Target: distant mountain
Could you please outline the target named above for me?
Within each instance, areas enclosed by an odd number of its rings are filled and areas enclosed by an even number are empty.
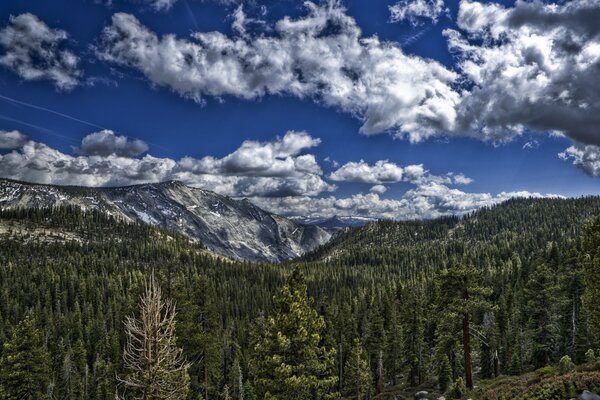
[[[301,224],[258,208],[246,199],[240,201],[205,190],[189,187],[178,181],[110,188],[93,188],[34,184],[0,179],[0,208],[45,208],[63,205],[71,205],[86,209],[92,209],[133,222],[141,222],[162,227],[201,242],[208,249],[220,255],[240,260],[277,262],[294,258],[315,249],[329,240],[332,235],[318,226]]]
[[[351,217],[342,217],[336,216],[326,219],[311,219],[297,218],[293,220],[306,224],[315,225],[333,234],[341,230],[348,228],[352,228],[361,227],[370,222],[373,222],[374,220],[365,218]]]

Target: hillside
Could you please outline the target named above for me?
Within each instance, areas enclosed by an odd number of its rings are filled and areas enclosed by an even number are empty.
[[[341,261],[351,264],[363,263],[376,264],[400,262],[406,251],[415,248],[431,248],[435,246],[462,246],[470,243],[473,251],[485,244],[496,244],[512,253],[532,250],[534,246],[539,248],[552,241],[567,241],[578,236],[583,222],[593,216],[600,215],[600,197],[585,197],[572,199],[549,198],[545,199],[514,199],[489,208],[485,208],[463,217],[449,217],[432,220],[416,221],[375,221],[358,228],[341,230],[326,244],[301,258],[306,261],[316,261],[320,260]]]
[[[600,376],[594,354],[594,327],[582,302],[587,253],[595,245],[581,240],[587,219],[600,214],[600,198],[566,200],[514,200],[463,218],[405,222],[378,222],[337,234],[332,242],[303,259],[280,263],[246,263],[213,256],[196,241],[157,226],[129,221],[94,208],[85,211],[74,205],[49,208],[17,208],[0,210],[0,344],[8,343],[15,328],[27,315],[34,317],[50,360],[49,373],[54,398],[113,399],[117,381],[126,371],[121,358],[127,338],[122,324],[126,316],[138,314],[140,293],[153,270],[166,296],[177,301],[177,342],[191,363],[192,389],[198,398],[220,399],[225,386],[245,391],[244,399],[261,400],[253,392],[266,372],[256,369],[256,341],[270,324],[298,319],[269,318],[275,311],[297,310],[273,299],[290,279],[290,271],[296,267],[306,279],[307,302],[324,321],[318,332],[321,345],[336,350],[331,372],[338,380],[334,388],[346,399],[354,399],[354,382],[346,367],[350,363],[357,340],[364,353],[363,369],[372,379],[365,384],[374,399],[411,399],[423,389],[435,400],[443,393],[438,384],[446,372],[454,388],[464,374],[460,321],[450,307],[453,300],[444,280],[455,265],[473,265],[478,284],[485,288],[485,303],[494,307],[472,310],[472,351],[475,388],[462,398],[489,400],[509,400],[508,389],[527,394],[526,399],[562,400],[565,393],[574,398],[584,390],[600,390]],[[558,366],[566,354],[577,366],[573,373]],[[498,378],[492,367],[496,356],[498,361]]]
[[[319,227],[300,224],[283,217],[269,213],[255,206],[247,200],[240,201],[208,191],[190,187],[175,181],[162,183],[110,188],[67,187],[32,184],[0,179],[0,209],[45,208],[70,205],[86,210],[93,210],[131,222],[141,222],[161,227],[200,242],[208,249],[220,255],[240,260],[278,262],[299,256],[326,242],[331,235]]]

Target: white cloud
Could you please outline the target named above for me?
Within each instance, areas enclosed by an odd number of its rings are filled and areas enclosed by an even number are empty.
[[[227,36],[218,32],[197,32],[189,39],[168,35],[160,37],[143,25],[133,15],[118,13],[113,16],[111,25],[104,29],[97,55],[104,60],[139,70],[152,84],[169,88],[182,96],[201,103],[208,97],[234,96],[245,99],[255,99],[270,94],[281,94],[316,100],[326,105],[337,107],[364,121],[360,131],[366,134],[374,134],[388,131],[418,141],[442,131],[453,130],[456,116],[455,108],[460,96],[453,88],[457,75],[437,62],[406,54],[394,43],[380,41],[377,37],[364,37],[354,19],[346,14],[341,4],[333,0],[318,6],[311,2],[305,3],[308,14],[296,20],[285,16],[275,24],[274,34]],[[242,21],[242,15],[237,15],[236,21]],[[235,13],[243,14],[243,8]]]
[[[577,142],[575,145],[571,146],[564,151],[559,153],[559,157],[564,160],[572,160],[573,164],[574,165],[580,168],[589,175],[595,177],[600,177],[600,146],[590,145],[584,145]]]
[[[331,196],[322,198],[290,197],[263,199],[257,198],[252,200],[260,206],[270,211],[289,216],[299,216],[311,219],[323,219],[335,216],[344,217],[361,217],[375,219],[391,219],[400,220],[430,218],[451,215],[460,215],[474,211],[482,207],[491,206],[516,197],[538,197],[555,196],[523,191],[513,192],[505,192],[495,195],[488,193],[467,193],[457,189],[452,189],[442,184],[430,182],[419,186],[412,190],[407,191],[400,199],[383,199],[376,193],[358,194],[345,198],[338,198]]]
[[[144,0],[144,3],[148,5],[157,11],[167,11],[178,1],[176,0]]]
[[[71,90],[79,84],[82,73],[78,68],[79,59],[72,51],[61,49],[61,44],[69,38],[68,34],[63,30],[50,28],[35,15],[27,13],[16,16],[11,16],[8,25],[0,30],[0,46],[4,52],[0,55],[0,64],[13,71],[25,80],[49,80],[60,90]]]
[[[387,191],[387,187],[383,185],[375,185],[371,187],[369,191],[372,193],[381,194],[385,193]]]
[[[392,22],[408,21],[413,25],[420,25],[424,19],[432,20],[435,23],[442,14],[448,12],[448,11],[444,4],[444,0],[402,0],[389,7]]]
[[[0,149],[12,149],[21,147],[27,141],[27,137],[21,133],[17,131],[4,131],[0,130]]]
[[[81,146],[76,149],[81,155],[91,155],[104,156],[115,155],[121,157],[136,157],[147,151],[149,148],[147,144],[141,140],[137,139],[131,139],[124,136],[115,135],[113,131],[109,130],[104,130],[87,135],[82,139]]]
[[[403,167],[387,160],[379,160],[375,164],[371,165],[362,160],[358,162],[348,162],[329,175],[330,180],[342,182],[358,182],[379,185],[386,183],[408,182],[415,184],[435,183],[446,184],[466,185],[471,183],[472,179],[460,174],[449,173],[443,176],[432,175],[422,164],[410,165]]]
[[[350,162],[345,164],[329,175],[329,179],[336,181],[351,182],[358,182],[376,184],[400,182],[402,180],[404,171],[403,168],[394,163],[384,160],[377,161],[374,165],[370,165],[362,160],[359,162]]]
[[[469,179],[460,174],[432,175],[421,165],[412,165],[402,168],[402,180],[415,186],[398,199],[383,199],[379,196],[388,189],[382,184],[373,185],[368,194],[359,193],[346,198],[318,197],[335,190],[336,186],[325,181],[313,154],[306,154],[307,150],[319,145],[320,140],[304,132],[292,132],[268,142],[246,141],[237,149],[223,158],[208,156],[201,158],[185,157],[179,160],[160,158],[147,154],[142,157],[124,156],[114,151],[100,151],[95,154],[77,156],[66,154],[45,144],[26,139],[23,134],[11,132],[0,132],[0,142],[7,148],[17,146],[5,154],[0,154],[0,177],[49,184],[93,186],[116,186],[173,180],[180,180],[187,184],[234,197],[247,197],[257,204],[273,212],[290,216],[325,218],[336,216],[401,219],[425,218],[466,213],[513,197],[542,196],[538,193],[515,192],[492,195],[488,193],[469,193],[446,186],[450,184],[469,183]],[[124,147],[117,145],[120,152]]]
[[[236,197],[275,196],[315,196],[327,191],[333,191],[337,187],[322,180],[322,171],[312,154],[303,154],[304,150],[318,145],[320,141],[303,132],[289,132],[282,138],[269,142],[246,141],[237,150],[220,159],[208,156],[199,159],[188,157],[177,160],[166,158],[158,158],[148,154],[141,158],[135,158],[146,144],[115,135],[110,131],[101,131],[83,138],[79,151],[84,155],[74,156],[63,153],[42,143],[24,139],[22,134],[0,134],[0,143],[15,149],[8,153],[0,156],[0,176],[8,178],[41,183],[92,186],[114,186],[163,181],[176,179],[195,186]]]
[[[522,133],[526,129],[539,132],[560,131],[577,141],[589,144],[600,144],[598,129],[600,125],[600,75],[597,68],[600,63],[600,3],[596,1],[575,0],[561,4],[547,4],[540,1],[517,1],[514,7],[506,8],[497,4],[461,0],[457,24],[467,35],[451,30],[445,31],[451,50],[460,57],[459,67],[468,83],[474,85],[465,94],[457,110],[458,117],[455,130],[485,139],[504,141]]]

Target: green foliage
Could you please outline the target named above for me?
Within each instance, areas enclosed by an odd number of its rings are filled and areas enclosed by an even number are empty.
[[[450,387],[448,394],[449,398],[454,399],[462,399],[467,393],[467,387],[466,387],[464,379],[460,376]]]
[[[371,390],[371,374],[368,362],[367,353],[359,339],[355,339],[351,350],[346,362],[345,369],[345,383],[343,393],[346,396],[354,396],[358,400],[366,399]]]
[[[559,370],[561,374],[565,374],[571,372],[572,372],[575,367],[575,364],[573,363],[571,358],[567,355],[565,355],[560,359],[559,366]]]
[[[593,349],[590,349],[586,352],[585,357],[586,363],[591,364],[595,364],[597,360],[595,353]]]
[[[42,332],[35,326],[35,322],[31,317],[27,317],[16,325],[8,341],[4,343],[2,355],[0,362],[0,382],[2,389],[2,398],[7,400],[38,399],[46,399],[51,379],[50,363],[49,356],[44,346]]]
[[[450,362],[447,355],[445,354],[440,357],[437,368],[438,384],[440,389],[443,394],[449,389],[452,382],[452,372]]]
[[[584,286],[589,286],[586,297],[595,299],[597,240],[599,225],[589,224],[581,241],[582,224],[591,216],[600,214],[600,198],[573,199],[514,200],[462,218],[401,222],[381,221],[337,234],[330,244],[299,260],[281,265],[239,263],[210,255],[203,247],[175,234],[148,226],[125,223],[101,214],[67,207],[43,210],[0,210],[0,292],[0,345],[11,341],[11,330],[29,314],[36,316],[50,361],[48,374],[55,398],[80,398],[83,392],[91,399],[114,399],[116,377],[123,374],[122,350],[125,344],[123,319],[135,312],[145,276],[152,270],[169,296],[177,300],[177,340],[191,364],[192,399],[219,398],[226,383],[231,398],[239,400],[243,389],[244,400],[263,400],[264,387],[255,384],[277,369],[253,370],[252,365],[259,356],[253,347],[272,327],[271,320],[287,330],[296,314],[301,324],[318,328],[319,340],[306,340],[317,347],[328,370],[316,381],[325,380],[331,394],[348,386],[347,366],[356,338],[366,347],[371,386],[397,384],[400,378],[414,386],[433,381],[439,372],[436,355],[447,354],[453,378],[464,373],[461,311],[468,309],[475,370],[479,378],[491,375],[486,360],[498,353],[500,373],[522,374],[548,362],[556,365],[564,353],[580,364],[587,349],[597,347],[592,319],[597,301],[581,301]],[[459,290],[439,290],[440,275],[454,264],[471,266],[478,276],[476,284],[489,290],[483,297],[497,306],[492,310],[459,301]],[[301,270],[306,279],[304,289],[315,300],[307,306],[294,300],[302,312],[285,311],[277,294],[288,279],[293,266]],[[279,336],[270,335],[270,344],[286,357],[294,351]]]
[[[584,275],[585,291],[583,297],[583,304],[586,310],[586,313],[589,319],[589,325],[592,337],[592,342],[595,348],[600,348],[600,281],[597,276],[600,276],[600,217],[594,219],[585,225],[582,242],[582,260]]]
[[[283,400],[291,398],[302,400],[318,400],[338,397],[334,390],[337,380],[333,369],[336,352],[334,348],[327,348],[322,341],[326,322],[312,307],[312,299],[308,298],[305,280],[299,269],[295,269],[280,293],[274,299],[274,313],[266,319],[264,327],[258,332],[254,342],[252,358],[250,364],[250,371],[253,377],[254,387],[259,397],[269,400]]]

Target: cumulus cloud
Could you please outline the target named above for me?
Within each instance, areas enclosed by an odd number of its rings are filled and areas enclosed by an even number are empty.
[[[2,50],[0,57],[0,64],[11,70],[25,80],[49,80],[60,90],[70,91],[79,84],[82,73],[78,68],[79,58],[72,52],[62,48],[62,43],[68,40],[69,36],[64,30],[52,29],[36,16],[30,13],[26,13],[16,16],[11,16],[8,25],[0,30],[0,46]]]
[[[128,137],[116,135],[112,130],[103,130],[88,135],[82,139],[81,146],[76,149],[81,155],[89,155],[104,156],[115,155],[121,157],[136,157],[150,149],[147,144],[141,140],[137,139],[129,139]]]
[[[375,185],[370,188],[370,192],[372,193],[381,194],[385,193],[387,191],[387,187],[383,185]]]
[[[222,158],[208,156],[201,158],[185,157],[179,160],[160,158],[147,154],[142,157],[134,157],[129,153],[120,153],[124,146],[116,145],[117,151],[100,150],[86,155],[69,155],[42,143],[27,139],[18,132],[0,132],[0,143],[8,152],[0,153],[0,177],[49,184],[93,186],[116,186],[173,180],[180,180],[187,184],[238,198],[247,197],[257,204],[271,211],[288,216],[322,218],[341,216],[400,219],[427,218],[465,213],[506,200],[512,197],[542,196],[538,193],[515,192],[492,195],[488,193],[469,193],[447,186],[451,184],[468,183],[469,179],[460,174],[432,175],[421,164],[402,167],[401,179],[415,186],[398,199],[383,199],[379,196],[388,189],[382,184],[374,184],[367,194],[359,193],[342,199],[326,193],[335,191],[336,186],[324,181],[322,172],[313,155],[305,152],[320,144],[320,140],[304,132],[291,131],[268,142],[245,141],[233,152]],[[378,174],[377,179],[388,179],[386,174]],[[112,137],[109,132],[97,137]]]
[[[453,130],[456,116],[455,109],[460,97],[453,87],[458,75],[437,62],[405,54],[399,46],[393,43],[380,41],[376,36],[365,37],[353,18],[348,16],[339,2],[332,0],[318,5],[306,1],[307,14],[297,19],[285,17],[275,23],[273,34],[254,35],[243,32],[231,37],[218,32],[195,32],[188,38],[179,38],[174,35],[157,35],[130,14],[118,13],[113,16],[112,23],[104,29],[97,51],[100,58],[109,62],[139,70],[153,85],[166,87],[185,97],[201,103],[208,97],[232,96],[245,99],[255,99],[272,93],[312,99],[324,104],[342,109],[363,121],[361,132],[367,134],[390,132],[417,142],[440,131]],[[243,21],[243,8],[236,11],[236,21]]]
[[[334,181],[357,182],[376,184],[399,182],[402,180],[404,172],[403,168],[394,163],[384,160],[377,161],[374,165],[370,165],[362,160],[358,162],[350,162],[345,164],[335,171],[330,174],[329,178]]]
[[[434,175],[424,168],[423,164],[408,165],[403,167],[387,160],[379,160],[375,164],[371,165],[362,160],[358,162],[348,162],[330,174],[329,179],[342,182],[358,182],[379,185],[386,183],[408,182],[415,184],[435,183],[464,185],[472,183],[472,179],[462,174],[455,174],[451,172],[441,176]]]
[[[584,145],[577,142],[575,145],[571,146],[564,151],[559,153],[559,157],[564,160],[571,160],[574,165],[580,168],[589,175],[595,177],[600,177],[600,146],[590,145]]]
[[[575,0],[560,4],[549,4],[539,1],[517,1],[514,7],[507,8],[498,4],[461,0],[457,23],[463,33],[453,30],[446,31],[450,49],[460,57],[459,69],[472,87],[465,94],[457,109],[458,116],[455,130],[491,140],[504,141],[522,133],[526,129],[540,132],[559,131],[582,143],[600,145],[599,127],[600,123],[600,38],[599,34],[600,2],[585,0]]]
[[[424,20],[430,20],[435,23],[442,14],[448,12],[448,11],[444,4],[444,0],[402,0],[397,3],[389,7],[392,22],[408,21],[415,26],[422,24]]]
[[[0,130],[0,149],[13,149],[21,147],[27,141],[27,137],[21,133],[17,131],[4,131]]]
[[[116,135],[111,131],[102,131],[85,136],[78,150],[80,157],[66,154],[41,143],[25,139],[21,133],[0,133],[0,145],[15,150],[0,156],[0,176],[9,178],[41,183],[92,186],[114,186],[163,181],[176,179],[191,185],[236,197],[305,196],[314,196],[337,188],[322,179],[322,171],[312,154],[304,154],[304,150],[318,145],[321,141],[303,132],[288,132],[284,137],[268,142],[245,141],[237,150],[222,158],[208,156],[200,158],[185,157],[179,160],[167,158],[158,158],[148,154],[141,158],[136,157],[147,149],[147,144]]]
[[[378,193],[358,194],[345,198],[338,198],[331,196],[320,198],[297,197],[293,198],[289,197],[266,199],[253,199],[258,205],[270,211],[289,216],[298,216],[315,219],[323,219],[335,216],[344,217],[360,217],[372,219],[388,219],[401,220],[431,218],[452,215],[459,215],[471,212],[483,207],[490,206],[517,197],[556,197],[556,196],[524,191],[510,192],[505,192],[495,195],[488,193],[469,193],[433,182],[418,186],[414,189],[408,191],[399,199],[382,199]]]

